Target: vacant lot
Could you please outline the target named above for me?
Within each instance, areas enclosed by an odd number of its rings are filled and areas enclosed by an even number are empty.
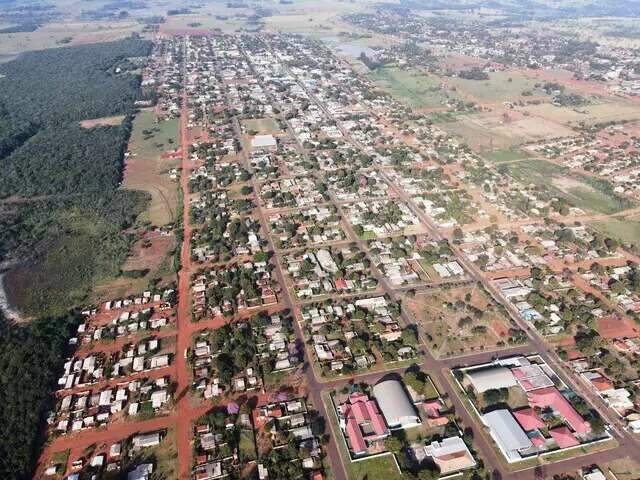
[[[629,102],[624,102],[613,99],[595,99],[591,104],[576,108],[555,106],[549,103],[524,107],[522,110],[539,117],[558,122],[567,125],[577,125],[581,123],[589,125],[613,121],[634,120],[640,119],[640,105]]]
[[[420,292],[413,297],[404,298],[403,305],[410,316],[424,334],[429,348],[437,357],[444,357],[477,351],[490,350],[506,346],[509,341],[509,321],[498,305],[491,301],[480,286],[467,287]]]
[[[591,223],[591,225],[604,234],[608,235],[625,243],[640,244],[640,222],[626,219],[622,220],[611,218],[609,220]]]
[[[512,148],[508,149],[496,150],[486,153],[484,156],[486,159],[496,163],[507,162],[518,160],[526,159],[529,155],[525,152],[517,148]]]
[[[573,130],[558,123],[539,117],[524,115],[520,112],[508,109],[496,109],[492,111],[458,117],[458,121],[442,123],[442,128],[452,134],[460,137],[463,141],[476,150],[507,150],[519,145],[529,142],[560,137],[571,136],[575,134]]]
[[[525,160],[507,164],[508,172],[518,180],[526,184],[532,183],[551,188],[570,201],[577,207],[585,210],[607,214],[612,214],[633,206],[630,201],[623,199],[614,193],[611,186],[608,182],[578,175],[572,175],[569,170],[561,166],[542,160]]]
[[[135,118],[129,147],[131,154],[125,163],[124,188],[141,190],[151,193],[152,200],[145,216],[153,225],[162,226],[173,222],[175,218],[175,212],[177,201],[177,184],[169,178],[168,171],[178,165],[178,160],[164,157],[163,153],[175,150],[179,145],[178,119],[173,119],[156,123],[156,116],[154,112],[146,110],[139,113]]]
[[[454,97],[453,92],[449,93],[441,87],[441,83],[437,78],[426,75],[414,69],[386,68],[380,68],[370,73],[369,77],[381,88],[388,93],[395,99],[415,109],[420,108],[434,108],[446,106],[446,102],[449,97]]]
[[[278,123],[272,118],[261,118],[257,119],[252,119],[242,120],[241,123],[245,128],[249,135],[259,135],[270,134],[275,135],[281,132]]]
[[[449,83],[455,86],[462,92],[467,94],[480,102],[500,102],[518,100],[522,98],[532,98],[530,97],[522,97],[522,92],[527,91],[534,92],[537,81],[516,72],[490,72],[488,80],[470,80],[459,78],[450,78]],[[536,90],[535,95],[540,95],[543,93]]]

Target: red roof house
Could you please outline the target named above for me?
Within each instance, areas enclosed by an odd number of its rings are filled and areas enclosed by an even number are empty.
[[[532,391],[527,393],[530,405],[533,407],[538,407],[543,409],[549,407],[562,416],[572,429],[579,434],[585,434],[591,432],[591,426],[574,408],[571,404],[560,392],[556,387],[548,387]]]
[[[538,415],[530,408],[526,408],[516,411],[512,411],[513,415],[517,421],[522,427],[526,431],[530,431],[539,429],[545,426],[544,422],[540,419]]]
[[[580,444],[573,434],[566,426],[562,426],[548,431],[549,433],[556,442],[560,448],[566,448],[575,446]]]
[[[366,454],[370,446],[386,438],[390,433],[378,408],[376,403],[363,393],[356,393],[349,396],[348,402],[341,405],[340,408],[342,414],[341,423],[344,422],[343,425],[350,449],[355,456]]]

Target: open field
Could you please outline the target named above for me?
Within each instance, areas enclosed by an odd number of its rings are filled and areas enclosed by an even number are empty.
[[[582,122],[587,125],[591,125],[599,123],[604,123],[612,121],[624,121],[640,119],[640,105],[629,102],[624,102],[614,99],[599,99],[588,105],[576,108],[555,106],[549,103],[537,105],[530,105],[522,108],[523,111],[542,118],[555,121],[567,125],[576,125]]]
[[[526,160],[508,164],[507,167],[510,174],[520,181],[526,184],[531,183],[549,187],[555,190],[564,197],[574,203],[576,207],[586,210],[607,214],[615,213],[633,206],[630,202],[619,197],[612,191],[612,187],[608,182],[573,174],[567,169],[552,163],[541,160]]]
[[[174,15],[166,17],[166,21],[160,27],[161,31],[166,34],[187,33],[195,34],[215,30],[219,30],[225,33],[233,33],[247,26],[246,18],[238,18],[237,14],[244,13],[249,15],[254,11],[250,9],[226,9],[222,4],[218,3],[215,5],[220,7],[216,14],[208,13],[201,13],[181,15]]]
[[[446,105],[447,98],[456,96],[452,93],[450,94],[442,89],[440,82],[437,78],[426,75],[414,69],[386,68],[379,68],[369,74],[369,78],[378,86],[388,93],[395,99],[407,105],[412,108],[433,108],[442,107]]]
[[[490,72],[488,80],[470,80],[456,77],[448,80],[451,85],[457,87],[457,89],[481,102],[500,102],[517,100],[523,97],[521,92],[528,91],[534,91],[537,81],[526,76],[516,72],[501,71],[499,72]]]
[[[625,243],[640,244],[640,222],[626,219],[622,220],[612,218],[605,221],[594,222],[590,224],[604,234],[614,237]]]
[[[490,112],[462,116],[456,121],[443,123],[442,128],[448,132],[459,137],[471,147],[477,150],[509,149],[515,146],[530,142],[553,138],[570,136],[574,135],[574,131],[558,123],[545,119],[532,116],[525,116],[520,112],[508,109],[496,109]]]
[[[506,346],[510,336],[509,329],[509,321],[497,305],[493,303],[481,288],[475,286],[416,293],[414,298],[404,297],[403,305],[410,317],[419,327],[424,334],[430,350],[439,358],[474,351],[490,350]]]
[[[114,279],[109,279],[94,286],[92,298],[92,303],[100,303],[110,300],[115,296],[120,297],[127,297],[148,289],[151,282],[156,280],[159,285],[167,285],[174,279],[173,254],[175,246],[175,235],[161,235],[154,232],[146,235],[132,247],[128,257],[122,267],[122,271],[130,273],[121,275]]]
[[[124,119],[124,115],[120,115],[118,116],[106,117],[94,119],[84,120],[79,123],[84,128],[92,128],[98,126],[111,126],[120,125]]]
[[[128,20],[130,21],[88,22],[70,22],[50,23],[32,32],[25,32],[5,34],[0,34],[0,57],[15,55],[25,51],[38,50],[63,46],[70,46],[91,43],[106,42],[124,38],[129,36],[134,32],[141,32],[144,24]]]
[[[528,156],[527,152],[516,148],[511,148],[509,149],[496,150],[489,152],[487,152],[484,156],[486,159],[496,163],[508,162],[518,160],[526,159]]]
[[[261,118],[259,119],[251,119],[241,120],[241,124],[245,127],[247,132],[251,135],[257,135],[270,134],[275,135],[281,132],[277,122],[272,118]]]
[[[618,480],[634,480],[640,477],[640,464],[637,460],[627,457],[610,461],[604,465],[607,471],[614,474]]]
[[[177,200],[176,183],[170,179],[166,172],[177,165],[177,160],[163,158],[162,154],[167,151],[176,149],[179,145],[178,120],[172,119],[156,124],[156,117],[153,111],[144,110],[137,115],[133,123],[133,129],[129,147],[132,155],[126,161],[123,184],[124,188],[142,190],[150,193],[152,199],[148,209],[143,215],[143,220],[147,220],[155,225],[160,226],[173,222],[175,218],[175,211]]]

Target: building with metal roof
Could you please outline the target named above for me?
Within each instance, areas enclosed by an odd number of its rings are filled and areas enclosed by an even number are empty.
[[[386,422],[390,429],[400,429],[409,428],[420,424],[421,420],[414,406],[411,402],[403,385],[400,381],[393,379],[388,379],[380,382],[373,387],[373,394],[381,410]]]
[[[507,388],[517,385],[517,380],[510,369],[502,366],[490,366],[467,371],[467,374],[474,388],[478,393],[482,393],[488,390],[494,389]]]
[[[488,427],[492,437],[509,462],[517,461],[521,459],[522,455],[527,453],[528,450],[535,448],[533,444],[525,432],[508,409],[498,409],[482,415],[482,420]]]

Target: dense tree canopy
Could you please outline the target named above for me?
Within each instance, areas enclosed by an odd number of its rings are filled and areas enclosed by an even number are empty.
[[[61,370],[65,350],[72,326],[75,322],[73,318],[44,318],[24,326],[11,325],[0,316],[0,477],[4,479],[31,479],[31,472],[40,447],[39,432],[51,401],[51,394],[55,386],[57,373]]]

